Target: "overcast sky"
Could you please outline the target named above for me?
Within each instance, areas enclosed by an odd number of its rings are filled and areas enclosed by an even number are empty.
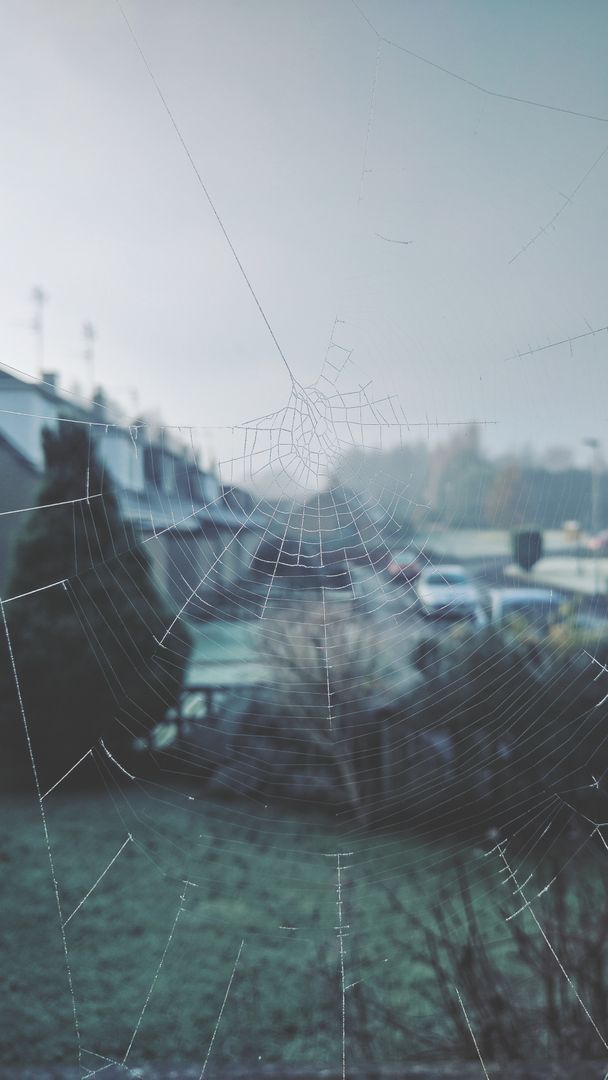
[[[608,333],[514,360],[514,354],[608,324],[606,279],[608,155],[597,161],[608,142],[608,6],[604,0],[507,0],[360,0],[360,9],[391,44],[382,43],[351,0],[122,0],[132,26],[296,378],[305,386],[318,377],[336,316],[335,342],[354,351],[342,387],[347,390],[373,377],[377,393],[396,392],[410,421],[492,420],[483,438],[491,451],[522,445],[578,444],[586,434],[608,439]],[[48,290],[45,367],[59,370],[64,386],[88,385],[80,334],[85,318],[97,327],[96,378],[132,412],[156,408],[167,423],[219,429],[282,407],[290,394],[290,377],[226,243],[114,0],[3,0],[0,63],[1,164],[0,359],[33,374],[38,370],[28,294],[36,283]],[[395,47],[401,45],[487,89],[599,117],[590,119],[490,96]],[[204,434],[207,451],[226,457],[231,436],[218,430]]]

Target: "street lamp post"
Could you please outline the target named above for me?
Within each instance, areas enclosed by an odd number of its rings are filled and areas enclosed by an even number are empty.
[[[600,440],[594,437],[588,437],[583,440],[584,444],[592,450],[591,471],[591,530],[592,536],[596,541],[599,531],[600,480],[599,461],[599,452]],[[599,591],[599,579],[598,556],[597,547],[593,547],[593,566],[594,594],[597,595]]]

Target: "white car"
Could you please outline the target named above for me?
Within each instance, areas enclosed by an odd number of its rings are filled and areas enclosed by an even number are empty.
[[[423,613],[429,616],[438,616],[458,618],[478,618],[482,610],[479,590],[469,579],[462,567],[455,565],[441,565],[424,569],[418,580],[416,590]]]

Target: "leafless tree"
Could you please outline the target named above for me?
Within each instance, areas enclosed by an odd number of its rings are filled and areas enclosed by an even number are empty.
[[[407,675],[417,678],[407,659],[399,657],[398,638],[373,622],[355,614],[348,599],[339,600],[328,590],[323,590],[318,601],[306,600],[294,605],[268,624],[264,640],[265,658],[271,669],[273,698],[277,710],[292,734],[297,733],[321,759],[332,766],[346,800],[361,824],[367,821],[366,775],[373,766],[368,754],[368,741],[377,731],[378,702],[385,696],[395,701],[407,683]]]

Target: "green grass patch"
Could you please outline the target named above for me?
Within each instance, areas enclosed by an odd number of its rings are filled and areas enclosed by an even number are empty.
[[[249,803],[222,803],[143,785],[93,795],[52,793],[44,802],[60,901],[79,1032],[87,1066],[108,1058],[136,1061],[147,1059],[204,1061],[242,941],[241,954],[211,1052],[216,1063],[277,1060],[336,1064],[341,1054],[341,994],[335,852],[353,852],[341,858],[346,984],[346,1018],[349,1055],[379,1061],[397,1061],[428,1048],[427,1034],[441,1025],[420,996],[430,973],[415,954],[423,944],[420,930],[413,931],[403,910],[423,912],[454,874],[451,849],[393,835],[362,835],[325,818]],[[77,1051],[72,1001],[47,849],[35,797],[12,796],[1,803],[2,919],[1,923],[3,1020],[0,1058],[4,1063],[73,1061]],[[488,877],[480,851],[463,853],[475,877],[476,900],[491,937],[499,941],[498,900],[505,899],[498,875]],[[130,834],[132,838],[110,867],[109,863]],[[81,903],[108,865],[103,878]]]

